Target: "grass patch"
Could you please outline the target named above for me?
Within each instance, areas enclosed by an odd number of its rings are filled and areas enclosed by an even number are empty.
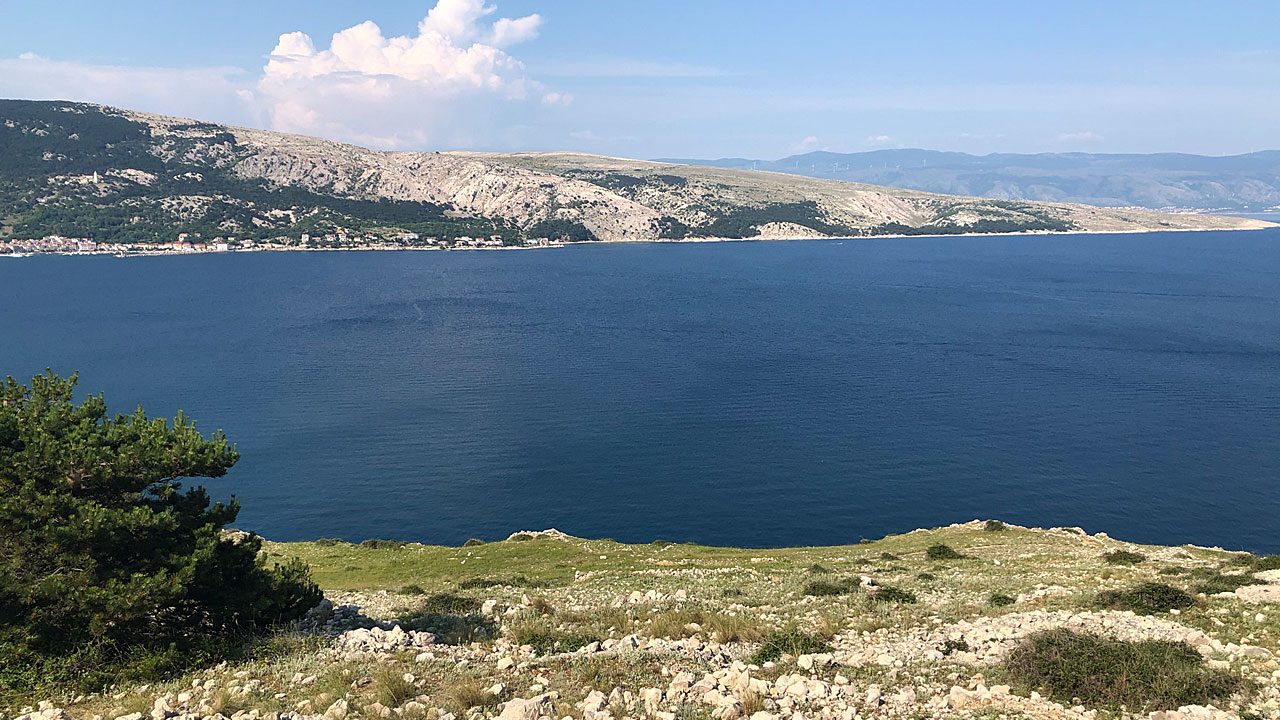
[[[966,559],[968,556],[962,554],[945,544],[935,544],[928,547],[926,551],[926,558],[932,561],[955,560]]]
[[[1131,566],[1136,565],[1146,560],[1146,556],[1139,553],[1123,550],[1118,550],[1106,553],[1102,557],[1105,563],[1110,565],[1125,566]]]
[[[1088,705],[1116,708],[1122,706],[1131,711],[1174,709],[1184,705],[1219,703],[1238,689],[1240,681],[1227,671],[1207,669],[1200,654],[1186,643],[1162,641],[1127,642],[1060,629],[1033,634],[1011,652],[1005,664],[1005,671],[1022,689],[1038,691],[1065,705],[1080,701]]]
[[[449,684],[443,695],[444,704],[446,708],[456,715],[465,717],[471,708],[496,708],[500,701],[500,697],[489,692],[487,687],[478,679],[468,677]]]
[[[1151,615],[1167,612],[1172,609],[1185,609],[1194,606],[1195,600],[1191,595],[1180,589],[1161,583],[1148,582],[1122,590],[1110,590],[1099,593],[1094,603],[1097,607],[1103,609],[1128,610],[1138,614]]]
[[[806,570],[809,574],[828,574],[832,572],[831,569],[816,563],[809,566]]]
[[[400,589],[399,594],[406,595],[420,596],[426,594],[426,590],[419,585],[415,584],[411,584],[405,586]]]
[[[832,649],[825,640],[817,635],[802,632],[794,629],[773,632],[767,636],[751,659],[752,664],[761,665],[767,662],[776,661],[786,654],[797,656],[804,654],[811,654],[828,652]]]
[[[414,683],[406,679],[403,669],[398,666],[381,666],[373,674],[373,683],[374,695],[379,702],[388,707],[396,708],[402,705],[418,695],[418,690]]]
[[[458,588],[462,590],[485,589],[496,587],[541,588],[547,588],[551,585],[544,581],[531,579],[524,575],[516,575],[507,577],[479,577],[469,578],[458,583]]]

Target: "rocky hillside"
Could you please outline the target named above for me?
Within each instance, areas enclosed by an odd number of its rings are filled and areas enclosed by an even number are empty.
[[[382,152],[312,138],[236,128],[77,103],[0,100],[0,237],[88,236],[110,241],[169,240],[178,232],[260,239],[347,231],[391,238],[411,233],[444,237],[499,235],[512,244],[531,237],[576,240],[632,241],[705,237],[803,237],[1032,231],[1133,231],[1171,229],[1240,229],[1266,226],[1251,220],[950,196],[780,174],[657,163],[564,153],[515,154]]]
[[[853,720],[857,718],[1148,718],[1280,718],[1280,559],[1192,547],[1140,546],[1073,529],[1033,530],[990,521],[919,531],[852,546],[766,550],[715,548],[657,542],[641,546],[580,539],[549,531],[453,548],[373,540],[357,545],[334,541],[268,545],[271,555],[302,557],[328,594],[306,627],[278,636],[251,661],[202,670],[158,685],[123,684],[95,694],[15,698],[10,713],[26,720],[348,718],[427,720]]]

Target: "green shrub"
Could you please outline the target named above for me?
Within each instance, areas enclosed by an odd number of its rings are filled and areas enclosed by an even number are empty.
[[[935,544],[928,547],[926,551],[926,558],[933,561],[951,560],[966,559],[967,557],[945,544]]]
[[[1253,565],[1253,569],[1258,572],[1265,571],[1280,570],[1280,555],[1272,555],[1258,558]]]
[[[473,547],[480,546],[486,544],[485,541],[477,538],[471,538],[463,543],[462,547]]]
[[[855,578],[843,578],[832,581],[813,580],[806,583],[802,590],[802,594],[808,596],[836,596],[856,592],[860,587],[860,581]]]
[[[944,655],[950,655],[956,652],[968,652],[972,649],[967,642],[963,639],[956,640],[948,639],[944,643],[941,649]]]
[[[425,589],[415,583],[401,587],[400,594],[405,595],[425,595],[426,593]]]
[[[1241,587],[1254,584],[1258,582],[1249,575],[1225,575],[1221,573],[1214,573],[1195,586],[1195,592],[1211,595],[1219,593],[1230,593]]]
[[[807,568],[807,572],[811,574],[828,574],[832,572],[830,569],[820,564],[814,563]]]
[[[1227,671],[1207,669],[1200,654],[1186,643],[1163,641],[1124,642],[1094,635],[1059,629],[1033,634],[1009,654],[1004,668],[1014,682],[1027,692],[1035,690],[1067,706],[1079,701],[1089,705],[1113,708],[1123,706],[1131,712],[1172,709],[1186,705],[1219,703],[1237,690],[1240,681]]]
[[[879,557],[881,560],[888,561],[895,561],[900,560],[900,557],[892,553],[886,552],[882,552]]]
[[[257,535],[222,531],[238,515],[238,503],[213,503],[202,486],[183,488],[182,478],[221,478],[240,458],[220,432],[205,438],[181,412],[171,423],[147,417],[141,408],[129,415],[109,416],[101,394],[73,405],[76,376],[64,379],[48,371],[26,387],[7,377],[0,386],[0,629],[0,690],[30,689],[39,685],[73,684],[86,687],[157,675],[244,654],[252,639],[278,624],[298,619],[322,597],[300,560],[268,566]]]
[[[528,533],[521,532],[514,534],[508,538],[508,540],[520,542],[533,540],[534,536]]]
[[[320,538],[314,541],[314,544],[321,547],[330,547],[335,546],[343,542],[342,540],[335,538]]]
[[[991,594],[988,599],[988,604],[993,607],[1004,607],[1012,605],[1016,602],[1015,598],[1007,594],[997,592]]]
[[[1128,589],[1104,591],[1097,596],[1095,603],[1101,609],[1129,610],[1139,614],[1151,615],[1168,611],[1172,609],[1184,609],[1192,607],[1195,603],[1194,597],[1182,590],[1162,583],[1147,582]]]
[[[874,602],[884,603],[913,604],[917,602],[916,596],[909,591],[898,588],[894,586],[884,585],[886,586],[879,586],[874,593],[869,593],[868,598]]]
[[[989,532],[998,532],[1007,530],[1008,528],[1006,524],[997,520],[989,520],[984,523],[983,530]]]
[[[816,635],[806,633],[793,629],[773,632],[765,637],[757,651],[753,655],[751,659],[752,664],[760,665],[772,661],[776,661],[786,654],[797,656],[804,654],[811,654],[829,652],[831,648],[824,639]]]
[[[463,615],[479,612],[482,603],[477,599],[450,593],[437,593],[427,598],[419,610],[423,613],[434,614]]]
[[[922,572],[916,575],[919,580],[927,582],[936,580],[936,576],[934,574],[927,572]]]
[[[403,547],[408,544],[404,541],[384,539],[367,539],[359,543],[360,547],[379,550],[386,549],[398,549]]]
[[[1107,564],[1114,565],[1130,566],[1138,564],[1146,560],[1146,556],[1139,553],[1123,550],[1117,550],[1111,552],[1105,553],[1102,557]]]

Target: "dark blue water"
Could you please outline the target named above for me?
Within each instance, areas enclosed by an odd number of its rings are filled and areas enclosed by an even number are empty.
[[[171,258],[45,257],[0,261],[0,371],[26,378],[46,367],[81,373],[82,390],[103,391],[116,409],[170,414],[182,407],[206,429],[224,428],[244,454],[240,465],[210,488],[244,501],[240,524],[277,539],[390,537],[444,543],[551,526],[576,534],[640,541],[658,538],[744,545],[836,543],[980,517],[1044,526],[1075,525],[1138,541],[1211,544],[1280,552],[1280,231],[1261,232],[575,247],[531,252],[245,254]]]

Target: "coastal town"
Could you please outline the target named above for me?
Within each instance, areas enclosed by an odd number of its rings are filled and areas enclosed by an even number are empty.
[[[230,236],[207,239],[189,233],[180,233],[170,242],[99,242],[90,237],[74,237],[59,235],[48,235],[40,238],[0,240],[0,257],[23,257],[40,254],[133,256],[138,255],[168,255],[257,251],[316,250],[445,250],[556,247],[564,245],[562,241],[546,238],[525,238],[513,241],[500,235],[484,237],[422,237],[417,233],[403,233],[390,237],[365,234],[339,232],[313,235],[304,233],[297,237],[278,237],[267,239],[253,239]]]

